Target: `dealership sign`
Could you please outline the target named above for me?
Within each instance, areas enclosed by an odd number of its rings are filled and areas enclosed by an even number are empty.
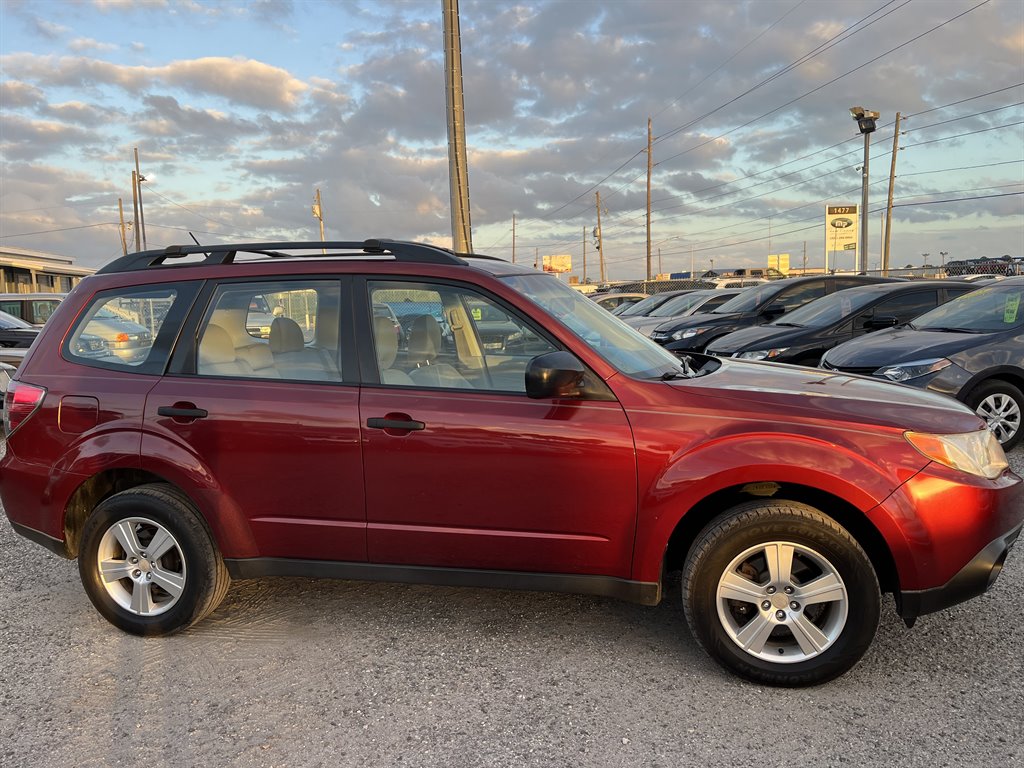
[[[826,207],[826,248],[826,252],[847,251],[856,251],[858,240],[858,205],[831,205]]]

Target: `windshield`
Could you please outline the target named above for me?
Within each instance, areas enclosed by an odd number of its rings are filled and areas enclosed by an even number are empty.
[[[859,291],[855,288],[838,292],[815,300],[786,314],[785,317],[770,325],[778,325],[822,328],[838,322],[876,300],[880,295],[877,290]]]
[[[680,371],[680,359],[625,324],[589,299],[550,276],[539,275],[515,275],[502,278],[510,286],[530,299],[557,318],[599,354],[604,360],[623,373],[640,378],[656,378],[668,373]]]
[[[652,310],[670,299],[672,297],[662,294],[655,294],[644,299],[630,306],[618,314],[620,317],[627,316],[645,316]]]
[[[921,330],[940,329],[951,329],[972,332],[993,332],[1023,327],[1024,323],[1024,310],[1021,306],[1024,295],[1024,285],[1018,283],[1013,285],[999,284],[973,291],[934,309],[917,318],[910,327]]]
[[[689,309],[705,300],[708,294],[714,291],[695,291],[677,296],[667,301],[653,311],[649,313],[648,317],[667,317],[684,314]]]
[[[6,330],[16,328],[32,328],[32,325],[21,319],[8,313],[0,311],[0,329]]]
[[[788,281],[779,280],[759,286],[751,287],[711,312],[717,314],[727,314],[751,311],[768,302],[789,285]]]

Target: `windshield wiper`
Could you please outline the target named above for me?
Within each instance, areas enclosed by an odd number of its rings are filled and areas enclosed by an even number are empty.
[[[918,327],[917,330],[928,331],[974,334],[984,332],[979,330],[951,327],[928,326],[924,327]]]
[[[787,322],[775,322],[771,324],[778,327],[794,327],[799,328],[804,326],[795,323]]]

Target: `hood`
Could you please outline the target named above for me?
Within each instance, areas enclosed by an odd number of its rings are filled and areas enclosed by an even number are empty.
[[[786,345],[787,340],[804,337],[809,329],[805,327],[792,327],[774,326],[769,324],[745,328],[723,336],[709,344],[707,351],[713,354],[727,356],[737,352],[765,349]]]
[[[875,368],[915,360],[948,357],[962,351],[986,343],[994,334],[960,333],[945,331],[914,330],[909,328],[900,328],[876,332],[844,343],[830,350],[825,356],[830,365],[843,368]]]
[[[866,377],[782,364],[720,358],[721,368],[703,377],[665,382],[670,386],[684,388],[690,393],[722,401],[718,410],[740,414],[749,411],[751,403],[757,403],[761,418],[766,410],[778,419],[807,417],[830,422],[838,428],[846,421],[851,428],[870,426],[935,433],[959,433],[980,430],[985,424],[969,408],[949,397],[917,388]]]

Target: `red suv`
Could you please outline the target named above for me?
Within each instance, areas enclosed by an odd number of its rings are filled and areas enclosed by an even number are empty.
[[[742,677],[768,684],[803,685],[829,680],[854,666],[875,635],[882,593],[891,592],[905,622],[983,593],[993,582],[1023,523],[1021,483],[980,417],[944,396],[854,375],[665,351],[551,276],[483,256],[463,255],[421,244],[373,240],[356,242],[175,247],[123,257],[82,282],[55,311],[6,392],[7,450],[0,464],[0,497],[15,530],[66,558],[77,557],[85,590],[102,615],[127,632],[158,636],[190,626],[215,609],[233,579],[286,575],[583,592],[656,605],[668,578],[681,576],[686,615],[696,638],[716,660]],[[150,346],[142,355],[85,356],[78,341],[103,312],[146,327]],[[485,342],[499,327],[503,344]]]

